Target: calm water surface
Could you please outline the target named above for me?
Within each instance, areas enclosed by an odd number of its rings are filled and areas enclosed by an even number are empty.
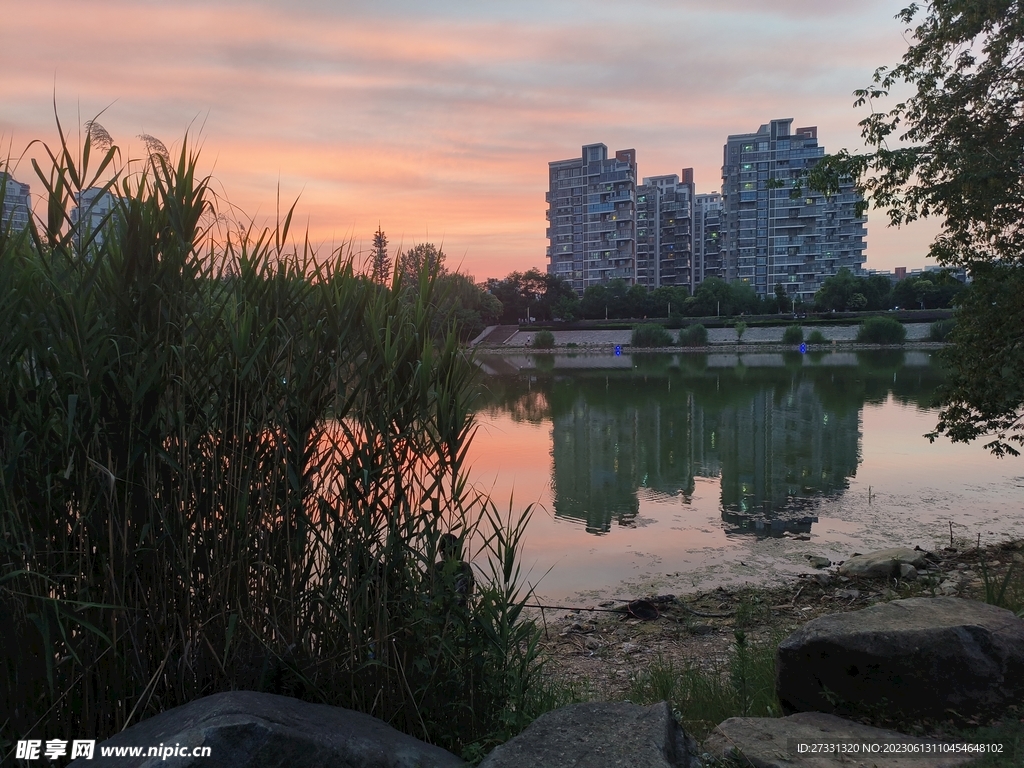
[[[941,547],[951,536],[984,541],[1024,536],[1024,459],[995,459],[978,445],[931,444],[922,436],[935,426],[934,394],[943,377],[927,351],[812,354],[770,353],[691,355],[482,357],[485,376],[478,432],[470,454],[474,482],[501,506],[536,504],[523,557],[530,581],[547,601],[592,600],[597,597],[632,597],[651,592],[684,592],[725,584],[778,582],[784,575],[811,571],[805,557],[812,554],[843,560],[855,552],[894,546]]]

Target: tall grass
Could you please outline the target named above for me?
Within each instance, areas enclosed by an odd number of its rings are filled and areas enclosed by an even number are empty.
[[[362,710],[454,751],[503,740],[529,722],[537,665],[537,629],[523,618],[516,556],[528,515],[501,514],[466,485],[465,461],[472,434],[473,367],[451,334],[433,335],[436,276],[426,271],[412,284],[396,272],[391,290],[361,279],[342,251],[321,258],[307,244],[289,247],[290,210],[275,228],[227,227],[186,140],[174,163],[164,153],[131,163],[89,133],[79,152],[64,139],[37,170],[45,191],[45,215],[24,232],[0,231],[0,559],[0,759],[7,756],[17,738],[106,737],[148,716],[217,691],[256,688]],[[436,568],[440,536],[451,531],[478,565],[476,597],[466,603],[452,599],[451,568]],[[95,232],[69,215],[75,192],[104,184],[119,197],[115,213]]]
[[[781,637],[761,643],[751,643],[743,631],[738,630],[728,660],[707,666],[689,662],[680,666],[660,658],[647,669],[632,678],[627,695],[635,703],[652,703],[664,700],[670,702],[677,718],[689,734],[701,742],[717,724],[731,717],[776,717],[782,714],[775,692],[775,651]]]

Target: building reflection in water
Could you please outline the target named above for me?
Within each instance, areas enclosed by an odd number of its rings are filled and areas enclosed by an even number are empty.
[[[895,387],[906,364],[902,354],[869,360],[849,354],[824,361],[763,355],[756,365],[742,365],[738,359],[678,357],[640,358],[627,370],[554,370],[529,377],[528,392],[517,392],[514,380],[493,405],[514,411],[524,396],[535,400],[542,389],[549,409],[542,417],[552,423],[554,515],[584,522],[589,533],[608,533],[613,522],[627,525],[639,515],[639,493],[677,497],[685,504],[694,491],[696,477],[720,478],[722,518],[728,532],[769,536],[811,531],[817,499],[843,492],[856,472],[860,454],[860,411],[867,400],[884,399]],[[912,382],[909,397],[930,397],[941,376],[924,359],[923,370],[902,377]]]

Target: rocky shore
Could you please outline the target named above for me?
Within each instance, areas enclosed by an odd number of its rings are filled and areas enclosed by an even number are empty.
[[[690,595],[636,595],[657,607],[657,617],[647,621],[624,610],[626,603],[608,601],[588,607],[602,610],[581,610],[562,613],[544,612],[542,645],[546,660],[546,674],[552,679],[573,685],[585,698],[610,701],[624,698],[632,678],[656,661],[673,663],[677,668],[687,664],[721,668],[727,661],[735,640],[735,630],[742,630],[750,643],[776,642],[810,620],[828,614],[858,610],[895,599],[928,596],[956,596],[986,601],[986,575],[991,588],[998,589],[1011,566],[1016,569],[1018,586],[1024,579],[1024,541],[1014,541],[979,547],[962,543],[927,554],[922,566],[902,575],[878,577],[842,575],[838,562],[815,573],[802,575],[784,586],[766,589],[747,587],[735,589],[719,588]]]

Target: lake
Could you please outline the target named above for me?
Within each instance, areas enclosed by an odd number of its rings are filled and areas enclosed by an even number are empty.
[[[641,355],[480,355],[483,376],[477,434],[470,452],[471,480],[504,509],[536,504],[522,558],[531,582],[546,602],[589,602],[602,597],[630,598],[654,592],[677,594],[724,585],[777,583],[788,575],[812,572],[806,556],[821,555],[839,562],[854,553],[896,546],[942,547],[953,537],[982,542],[1024,537],[1024,459],[995,459],[978,444],[930,443],[923,435],[936,427],[935,393],[944,375],[928,350],[812,353],[771,352]]]

